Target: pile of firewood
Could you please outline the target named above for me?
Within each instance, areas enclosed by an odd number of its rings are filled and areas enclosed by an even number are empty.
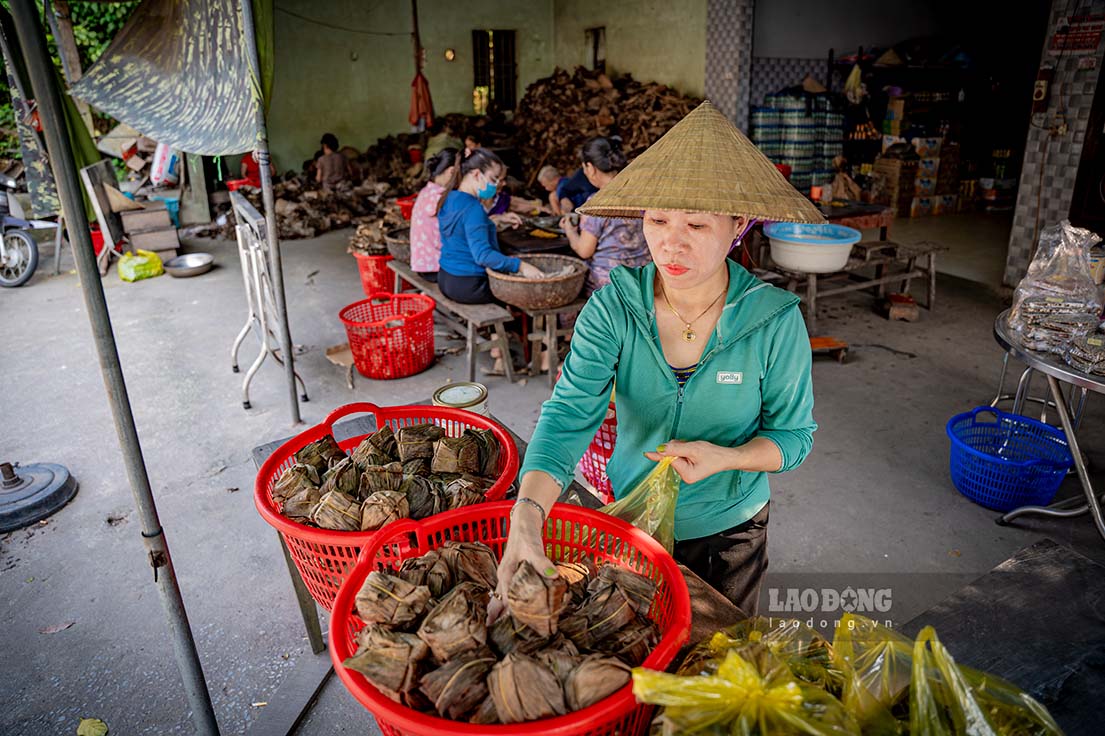
[[[315,188],[313,183],[308,184],[303,176],[294,176],[273,185],[278,237],[283,240],[310,238],[332,230],[348,227],[371,221],[384,214],[386,196],[391,189],[389,184],[368,181],[355,187],[327,190]],[[244,187],[239,190],[259,211],[263,211],[260,189]],[[233,238],[233,217],[229,217],[222,237]]]
[[[527,171],[531,173],[546,165],[556,166],[565,175],[580,166],[579,152],[583,143],[592,136],[618,134],[623,138],[622,148],[631,159],[658,139],[696,106],[701,100],[680,94],[666,85],[638,82],[629,75],[611,78],[600,72],[577,67],[573,74],[559,68],[551,76],[537,81],[528,87],[513,119],[517,130],[516,143]]]

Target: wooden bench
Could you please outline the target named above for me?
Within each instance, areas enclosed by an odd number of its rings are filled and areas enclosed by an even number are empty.
[[[444,296],[436,284],[421,277],[406,263],[393,259],[386,264],[395,273],[395,293],[401,293],[404,280],[435,301],[437,314],[446,325],[459,334],[466,336],[467,350],[468,381],[476,381],[476,362],[478,353],[497,346],[502,356],[506,377],[511,383],[515,380],[505,324],[513,319],[507,310],[496,304],[465,304],[454,301]],[[477,332],[484,328],[493,328],[493,337],[484,338]]]
[[[533,310],[526,309],[520,310],[531,318],[532,330],[527,337],[531,345],[531,353],[530,376],[537,376],[541,373],[540,346],[542,342],[548,351],[549,359],[548,375],[550,388],[554,387],[557,375],[558,337],[570,338],[573,332],[573,327],[559,328],[558,315],[576,316],[587,302],[586,298],[580,298],[570,304],[558,308]]]

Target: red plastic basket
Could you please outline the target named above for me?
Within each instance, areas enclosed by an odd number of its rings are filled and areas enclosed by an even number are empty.
[[[352,695],[374,715],[384,736],[431,736],[479,734],[497,736],[633,735],[646,733],[654,708],[636,703],[630,683],[611,696],[583,710],[559,717],[509,725],[475,725],[438,718],[403,706],[386,697],[357,672],[345,668],[342,662],[356,651],[354,636],[364,625],[353,613],[355,596],[372,570],[391,572],[399,568],[403,560],[423,554],[449,540],[482,541],[501,557],[509,529],[509,512],[514,502],[504,501],[457,509],[420,522],[402,521],[388,526],[366,545],[361,556],[338,593],[329,626],[330,653],[336,671]],[[666,670],[690,635],[691,609],[687,585],[673,558],[648,534],[620,520],[589,509],[559,503],[554,505],[544,531],[546,552],[553,560],[577,560],[584,554],[629,568],[660,583],[649,616],[659,626],[662,639],[642,665],[655,670]]]
[[[225,180],[225,183],[229,191],[235,191],[244,186],[259,187],[259,184],[248,178],[242,179]]]
[[[424,370],[433,363],[435,352],[433,315],[435,303],[432,298],[418,294],[377,293],[372,298],[356,302],[342,309],[339,316],[345,327],[356,367],[361,374],[371,379],[386,380],[406,377]]]
[[[491,429],[501,448],[497,480],[485,494],[488,501],[502,499],[513,483],[519,468],[518,450],[509,432],[489,418],[464,410],[422,405],[383,407],[359,401],[336,409],[321,423],[288,440],[265,461],[256,477],[254,493],[255,504],[262,518],[280,533],[304,582],[314,599],[326,610],[330,611],[343,579],[353,567],[362,548],[381,532],[339,532],[307,526],[284,517],[271,499],[272,488],[282,472],[294,463],[294,453],[311,442],[333,433],[334,423],[352,414],[369,413],[374,415],[378,427],[386,424],[394,430],[414,424],[432,422],[444,428],[450,436],[459,436],[467,428]],[[340,447],[348,452],[357,446],[366,435],[359,435],[340,442]]]
[[[358,253],[354,253],[358,266],[360,278],[365,295],[370,297],[381,292],[394,293],[394,275],[386,264],[394,258],[390,255],[375,256]]]
[[[614,501],[612,485],[605,471],[614,449],[617,435],[617,422],[614,402],[610,402],[606,416],[588,447],[581,458],[578,468],[581,473],[600,495],[605,504]]]
[[[413,213],[413,209],[418,195],[408,195],[408,196],[397,198],[396,202],[399,206],[401,215],[404,219],[409,221],[411,218]]]

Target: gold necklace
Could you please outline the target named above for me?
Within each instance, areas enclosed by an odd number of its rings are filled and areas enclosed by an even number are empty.
[[[688,321],[674,308],[667,296],[666,291],[661,282],[661,293],[668,307],[673,313],[685,326],[681,334],[685,342],[694,342],[697,338],[697,334],[692,328],[693,323],[700,319],[717,304],[720,299],[726,295],[729,286],[719,294],[707,308],[692,320]]]

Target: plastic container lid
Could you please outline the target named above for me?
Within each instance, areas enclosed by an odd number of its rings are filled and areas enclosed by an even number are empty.
[[[483,384],[472,382],[459,382],[446,385],[436,390],[431,398],[434,405],[461,409],[469,409],[486,402],[488,395],[488,390]]]

